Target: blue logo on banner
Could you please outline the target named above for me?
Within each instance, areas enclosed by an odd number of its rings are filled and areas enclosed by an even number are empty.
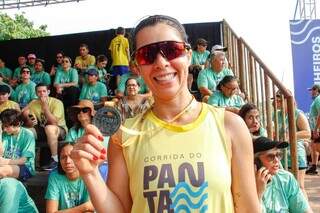
[[[295,98],[297,102],[299,108],[305,112],[309,112],[309,108],[312,101],[311,96],[307,90],[309,88],[314,84],[320,84],[320,20],[294,20],[290,22],[291,39],[292,47],[293,66],[294,78]]]

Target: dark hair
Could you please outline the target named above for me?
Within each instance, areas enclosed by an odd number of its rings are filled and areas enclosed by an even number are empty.
[[[230,82],[235,81],[237,81],[237,78],[236,77],[231,75],[228,75],[226,76],[219,82],[217,86],[217,90],[220,90],[221,92],[221,86],[223,86]]]
[[[136,37],[137,33],[143,29],[143,28],[151,26],[155,26],[156,24],[163,23],[168,25],[172,27],[178,31],[180,35],[182,40],[187,43],[188,43],[188,37],[183,26],[182,25],[179,21],[172,17],[164,15],[152,15],[154,16],[149,16],[142,20],[140,22],[133,30],[132,35],[133,41],[132,39],[133,50],[137,49],[136,48]]]
[[[70,57],[65,55],[64,54],[63,58],[67,58],[69,61],[71,65],[72,63],[72,61]]]
[[[140,83],[138,82],[137,78],[133,77],[130,77],[126,80],[125,85],[126,87],[129,80],[135,80],[136,81],[138,86],[140,87]]]
[[[38,83],[35,87],[35,91],[37,91],[38,87],[43,87],[43,86],[47,88],[48,89],[49,89],[48,85],[44,83]]]
[[[21,126],[20,125],[22,121],[22,116],[20,112],[18,110],[14,109],[7,109],[0,113],[0,119],[3,125],[17,126]]]
[[[61,54],[63,58],[64,55],[64,52],[62,51],[58,51],[56,54],[56,55]]]
[[[37,58],[35,62],[35,63],[40,62],[43,66],[44,68],[45,64],[45,60],[38,58]]]
[[[124,35],[125,33],[125,28],[121,27],[118,27],[116,30],[116,34],[118,35],[121,34],[119,35]]]
[[[58,147],[58,167],[57,169],[59,174],[64,175],[65,175],[65,171],[62,168],[60,160],[61,152],[65,146],[69,145],[73,146],[73,144],[69,142],[63,141],[65,142],[59,142]]]
[[[21,66],[20,73],[22,73],[24,69],[28,69],[30,73],[31,71],[31,69],[27,66],[23,66],[22,68]]]
[[[102,55],[98,55],[97,58],[97,63],[105,61],[108,61],[107,57],[105,55],[101,54]]]
[[[89,48],[87,44],[83,43],[82,44],[81,43],[79,47],[81,47],[79,48],[84,47],[89,50]]]
[[[248,112],[255,109],[258,110],[257,106],[254,104],[250,103],[246,103],[246,104],[242,106],[238,114],[243,120],[245,120],[245,116],[246,116]]]

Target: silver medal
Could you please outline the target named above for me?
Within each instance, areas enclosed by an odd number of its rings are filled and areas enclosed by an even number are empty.
[[[119,128],[121,124],[121,116],[118,110],[112,107],[106,106],[105,106],[97,110],[95,115],[93,118],[93,123],[101,132],[104,136],[110,136],[116,132]]]

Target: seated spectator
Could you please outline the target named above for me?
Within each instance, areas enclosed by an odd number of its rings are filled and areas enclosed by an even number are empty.
[[[5,213],[27,212],[28,213],[38,213],[38,210],[34,202],[30,196],[29,196],[27,191],[24,185],[19,181],[14,178],[3,178],[1,179],[0,180],[0,212]]]
[[[36,85],[40,83],[50,86],[51,84],[51,79],[49,74],[44,70],[45,62],[44,60],[37,58],[35,64],[35,71],[33,75],[32,74],[31,79]]]
[[[118,85],[120,81],[120,76],[129,72],[129,68],[130,54],[129,43],[128,39],[124,36],[125,34],[125,29],[122,27],[118,27],[116,31],[116,36],[112,39],[108,49],[110,50],[112,61],[112,75],[116,77],[116,85]]]
[[[50,75],[51,77],[55,76],[58,69],[62,69],[62,66],[64,54],[62,51],[58,51],[60,52],[57,52],[56,56],[56,60],[55,64],[52,65],[50,71]]]
[[[0,113],[5,110],[8,109],[15,109],[19,111],[20,111],[20,107],[16,102],[9,100],[10,94],[10,87],[7,85],[1,85],[0,83]]]
[[[252,137],[254,138],[262,136],[267,137],[267,131],[261,126],[260,119],[260,114],[258,109],[257,106],[251,103],[247,103],[242,106],[238,114],[245,122],[250,132]]]
[[[304,187],[305,173],[308,166],[307,161],[306,149],[305,144],[307,144],[311,137],[311,132],[309,124],[307,119],[305,115],[302,111],[295,107],[295,112],[294,116],[296,128],[296,140],[297,138],[296,144],[297,148],[298,166],[299,171],[298,172],[298,182],[306,198],[307,198],[307,194]],[[284,140],[289,138],[288,132],[289,130],[289,126],[287,108],[287,102],[282,103],[281,94],[280,89],[277,93],[275,98],[278,116],[278,122],[280,138]],[[287,152],[288,156],[287,155],[288,162],[288,168],[291,169],[291,165],[290,144]],[[284,110],[285,118],[283,118],[282,106],[284,106]],[[285,120],[285,124],[283,124],[283,120]],[[284,166],[286,162],[282,162]],[[284,135],[286,136],[284,139]],[[291,93],[290,91],[287,92]]]
[[[18,57],[18,63],[19,65],[14,71],[12,78],[9,83],[11,87],[12,86],[14,89],[20,82],[21,70],[22,68],[27,66],[26,62],[28,61],[26,60],[25,56],[21,55]]]
[[[26,122],[25,125],[31,127],[36,137],[40,141],[47,141],[50,149],[51,155],[51,160],[48,165],[41,167],[45,170],[51,170],[56,168],[58,163],[58,158],[57,154],[58,142],[64,139],[67,132],[67,128],[65,119],[64,108],[63,103],[59,100],[55,98],[49,96],[50,90],[49,92],[48,87],[46,84],[40,83],[35,88],[38,98],[29,103],[23,110],[23,115]]]
[[[95,58],[95,56],[89,54],[89,48],[87,44],[80,44],[79,51],[79,53],[80,55],[76,57],[74,66],[75,68],[80,70],[82,74],[89,66],[94,66],[96,61]]]
[[[85,185],[73,161],[70,157],[70,154],[74,146],[68,143],[64,143],[59,146],[59,160],[58,171],[55,171],[50,174],[48,184],[47,190],[45,195],[46,203],[46,213],[63,212],[94,212],[94,208],[90,201],[89,194]]]
[[[129,78],[135,78],[139,83],[139,88],[138,93],[143,95],[144,96],[148,97],[152,95],[151,92],[145,83],[143,79],[138,73],[136,65],[134,61],[130,61],[130,70],[128,73],[124,74],[121,76],[119,84],[118,84],[116,96],[119,98],[120,98],[128,94],[125,94],[126,88],[126,83]]]
[[[303,213],[308,213],[312,212],[305,197],[304,196],[295,178],[291,173],[280,168],[280,161],[282,157],[281,149],[288,147],[288,142],[282,142],[272,141],[268,138],[264,137],[260,137],[254,140],[253,144],[255,156],[255,163],[257,168],[256,175],[256,183],[258,196],[265,212],[280,212]]]
[[[126,95],[120,98],[118,102],[116,103],[117,107],[121,114],[122,122],[124,122],[126,118],[131,118],[142,112],[146,111],[151,105],[150,101],[150,97],[139,94],[138,92],[140,89],[140,85],[138,80],[134,78],[130,77],[129,77],[126,82],[125,84],[126,88],[125,93],[126,91]]]
[[[4,60],[0,58],[0,73],[2,76],[3,80],[5,83],[9,83],[12,77],[12,70],[6,67],[5,64]]]
[[[69,113],[72,118],[73,122],[74,120],[74,125],[70,128],[66,137],[65,141],[72,143],[75,143],[78,138],[82,137],[85,133],[85,128],[88,124],[92,124],[92,119],[96,112],[94,109],[93,103],[89,100],[80,100],[78,104],[70,108]],[[108,170],[108,165],[106,161],[100,163],[99,169],[100,173],[104,180],[108,179],[107,178]],[[110,136],[104,136],[103,145],[105,148],[105,152],[108,147],[109,137]]]
[[[2,156],[0,159],[0,177],[13,177],[18,179],[22,181],[25,181],[32,176],[35,175],[35,140],[32,132],[24,127],[21,127],[22,117],[19,111],[12,109],[8,109],[3,111],[0,115],[0,119],[2,123],[2,127],[3,131],[2,136],[2,145],[0,141],[0,156]]]
[[[208,96],[211,96],[216,90],[216,88],[218,84],[225,76],[230,75],[234,76],[233,71],[225,67],[225,54],[226,53],[217,51],[212,54],[211,53],[210,63],[210,67],[200,71],[197,81],[198,88],[204,99],[205,102],[208,98]]]
[[[238,113],[240,109],[245,103],[241,96],[240,97],[237,93],[239,89],[237,79],[236,77],[229,75],[227,75],[220,81],[217,87],[217,91],[213,93],[214,94],[210,96],[208,100],[208,104],[219,107],[225,107],[226,110],[233,112],[237,114]]]
[[[63,60],[62,69],[57,71],[54,82],[54,86],[56,90],[57,97],[61,100],[63,101],[65,108],[66,109],[71,106],[76,104],[78,101],[80,91],[78,87],[78,82],[79,78],[77,70],[73,68],[71,68],[71,64],[72,62],[69,56],[64,56]]]
[[[14,93],[13,100],[17,102],[22,110],[28,103],[37,98],[36,94],[35,93],[35,88],[36,84],[35,83],[31,81],[31,73],[30,68],[26,67],[23,67],[21,70],[21,82],[16,88]]]
[[[81,91],[79,99],[81,100],[85,99],[90,100],[92,101],[94,105],[96,105],[100,103],[104,103],[107,99],[108,94],[106,86],[102,82],[98,81],[98,71],[94,68],[89,68],[85,73],[86,77],[86,81],[83,85]]]
[[[97,69],[96,70],[98,71],[98,81],[102,82],[103,83],[107,86],[110,76],[105,69],[108,62],[108,60],[106,56],[104,55],[99,55],[97,56],[96,65],[94,66],[90,66]]]
[[[30,69],[31,73],[31,75],[33,75],[35,71],[35,66],[36,58],[37,58],[35,54],[31,53],[29,55],[28,53],[27,60],[27,65]]]
[[[207,49],[206,51],[207,46],[207,42],[205,39],[201,38],[200,38],[198,39],[197,39],[195,48],[194,49],[192,52],[191,66],[194,65],[198,65],[202,68],[200,69],[204,69],[205,67],[206,62],[210,54],[210,53]]]

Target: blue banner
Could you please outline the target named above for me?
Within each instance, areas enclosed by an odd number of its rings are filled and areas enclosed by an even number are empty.
[[[315,84],[320,84],[320,20],[290,20],[291,41],[293,62],[294,82],[295,98],[299,109],[303,110],[305,112],[309,112],[310,105],[312,101],[312,99],[308,88],[310,88]]]

